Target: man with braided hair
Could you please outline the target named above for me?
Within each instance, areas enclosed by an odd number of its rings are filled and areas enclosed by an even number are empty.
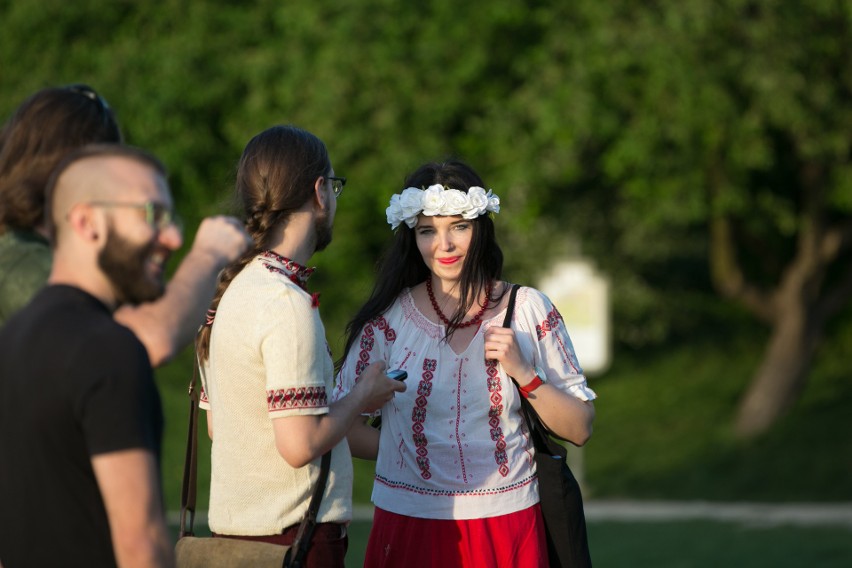
[[[309,503],[323,454],[331,450],[330,473],[318,514],[318,526],[307,555],[307,567],[343,567],[348,542],[344,528],[351,519],[352,463],[346,436],[362,413],[375,411],[406,386],[385,376],[383,362],[367,367],[349,395],[329,405],[334,369],[319,312],[319,294],[308,292],[307,281],[314,269],[307,266],[312,255],[330,245],[337,202],[346,178],[336,177],[323,142],[311,133],[292,126],[275,126],[260,133],[247,144],[237,169],[236,193],[245,211],[246,226],[255,246],[224,271],[198,344],[204,388],[200,406],[207,410],[208,431],[213,439],[209,523],[213,535],[291,545]]]

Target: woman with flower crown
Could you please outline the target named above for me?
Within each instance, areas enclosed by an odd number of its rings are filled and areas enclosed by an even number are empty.
[[[449,567],[548,566],[548,559],[532,447],[520,410],[520,396],[526,397],[552,432],[580,446],[591,436],[595,394],[587,385],[561,317],[551,301],[537,289],[520,287],[510,328],[503,327],[512,284],[501,280],[503,256],[497,243],[491,215],[500,212],[500,201],[469,166],[459,161],[424,164],[407,178],[404,191],[391,197],[386,219],[397,233],[381,265],[372,295],[349,324],[334,397],[342,397],[354,387],[367,365],[382,360],[388,368],[408,371],[408,389],[381,408],[381,430],[354,428],[348,437],[354,456],[377,460],[372,499],[376,507],[364,566]]]

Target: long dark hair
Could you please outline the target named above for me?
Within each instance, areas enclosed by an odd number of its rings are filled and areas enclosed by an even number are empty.
[[[338,363],[340,365],[366,324],[386,311],[403,290],[425,281],[431,274],[416,245],[414,229],[402,223],[397,230],[390,246],[380,262],[376,282],[369,298],[346,327],[346,338],[344,354]],[[482,291],[501,277],[503,265],[503,254],[496,240],[493,220],[487,213],[472,220],[473,232],[460,277],[460,300],[459,307],[450,319],[446,339],[455,331],[455,325],[461,322]],[[479,175],[467,164],[458,160],[425,163],[407,177],[403,187],[425,188],[435,183],[466,192],[472,186],[486,187]]]
[[[253,239],[253,245],[239,258],[223,270],[209,310],[214,313],[230,283],[243,268],[260,252],[268,248],[279,227],[286,223],[292,213],[304,205],[313,195],[315,182],[318,177],[330,175],[331,165],[325,144],[311,133],[290,125],[278,125],[265,130],[250,140],[243,153],[238,166],[236,184],[236,193],[244,210],[246,230]],[[198,356],[202,361],[208,359],[211,325],[205,325],[200,330],[197,339]]]
[[[123,138],[113,112],[103,98],[87,85],[75,84],[64,87],[44,89],[35,93],[22,103],[7,121],[0,132],[0,232],[7,228],[30,230],[44,221],[45,190],[49,177],[57,165],[71,152],[86,145],[96,143],[121,143]]]

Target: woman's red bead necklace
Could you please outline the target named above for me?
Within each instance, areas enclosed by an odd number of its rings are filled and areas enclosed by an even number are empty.
[[[442,322],[449,327],[454,327],[458,329],[467,327],[479,323],[488,307],[489,302],[492,289],[492,285],[489,285],[486,295],[485,303],[474,317],[469,321],[453,325],[443,313],[439,307],[432,289],[431,277],[426,280],[427,292],[433,308]]]

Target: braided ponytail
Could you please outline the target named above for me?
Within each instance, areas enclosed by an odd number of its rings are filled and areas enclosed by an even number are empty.
[[[314,185],[317,178],[329,174],[331,166],[326,147],[320,139],[308,132],[293,126],[274,126],[260,133],[249,141],[239,162],[235,190],[245,213],[245,227],[253,241],[253,246],[220,273],[216,293],[209,308],[207,322],[197,333],[197,354],[200,361],[207,361],[210,353],[210,339],[216,311],[222,298],[233,279],[260,253],[268,248],[276,233],[288,220],[292,212],[298,209],[312,198]]]

